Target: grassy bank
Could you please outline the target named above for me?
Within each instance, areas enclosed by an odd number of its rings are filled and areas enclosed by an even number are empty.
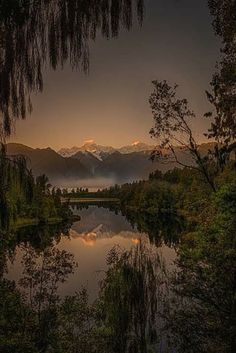
[[[14,224],[14,228],[18,229],[23,227],[32,226],[36,226],[40,224],[41,223],[50,224],[54,224],[61,223],[67,221],[75,222],[80,220],[80,217],[75,215],[71,215],[68,219],[65,219],[61,217],[51,217],[46,220],[43,221],[37,218],[31,218],[33,219],[27,218],[18,218]]]
[[[17,228],[19,228],[32,225],[37,225],[41,223],[41,220],[37,218],[31,218],[33,219],[27,218],[18,218],[15,223],[14,226]],[[43,222],[49,224],[53,224],[63,222],[63,218],[57,217],[52,217]]]

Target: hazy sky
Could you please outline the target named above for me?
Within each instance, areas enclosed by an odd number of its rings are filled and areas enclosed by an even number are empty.
[[[106,40],[99,37],[95,43],[91,43],[90,68],[90,75],[85,75],[80,72],[72,72],[68,65],[63,71],[48,72],[45,78],[43,94],[38,94],[33,100],[34,111],[25,121],[19,121],[16,126],[16,133],[10,141],[20,142],[33,147],[45,147],[49,146],[55,149],[82,144],[84,140],[93,139],[100,144],[119,146],[128,144],[136,140],[150,143],[149,132],[152,125],[152,116],[149,108],[148,99],[152,89],[151,81],[155,79],[166,79],[171,83],[178,83],[180,87],[180,93],[189,99],[192,107],[200,117],[207,111],[207,103],[204,92],[209,86],[215,63],[219,55],[219,41],[214,35],[207,6],[207,0],[146,0],[146,14],[142,29],[135,25],[130,32],[123,31],[118,39]],[[208,125],[204,118],[196,120],[195,131],[198,138],[202,140],[202,131]]]

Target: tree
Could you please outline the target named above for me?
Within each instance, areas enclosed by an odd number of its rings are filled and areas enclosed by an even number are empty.
[[[132,22],[133,8],[136,3],[138,18],[141,23],[143,16],[143,0],[0,0],[0,119],[0,130],[2,137],[10,136],[12,125],[15,119],[26,117],[27,112],[31,113],[32,107],[30,99],[32,92],[39,92],[43,90],[43,68],[49,64],[54,71],[59,65],[63,66],[67,60],[73,69],[81,68],[84,72],[88,72],[89,66],[89,41],[95,40],[98,30],[106,38],[118,36],[120,26],[130,29]]]
[[[233,353],[235,349],[235,337],[236,299],[235,295],[236,281],[235,255],[236,241],[235,235],[236,227],[236,182],[222,186],[208,204],[207,212],[211,215],[207,221],[199,223],[195,232],[185,237],[185,241],[181,244],[178,252],[179,256],[176,263],[178,267],[170,277],[170,294],[164,314],[167,321],[166,328],[171,330],[170,336],[174,341],[174,345],[179,353],[196,353],[200,352],[217,353]]]
[[[176,152],[176,145],[190,152],[196,163],[197,168],[204,176],[211,188],[215,191],[215,187],[209,166],[209,160],[213,161],[215,174],[223,170],[226,163],[230,158],[232,151],[236,151],[236,14],[236,0],[208,0],[209,9],[213,17],[213,27],[216,34],[222,38],[222,60],[217,66],[217,71],[213,76],[211,84],[212,88],[212,92],[206,92],[209,101],[213,107],[213,111],[208,112],[204,115],[211,119],[211,126],[205,135],[215,142],[213,151],[209,151],[208,158],[203,158],[199,152],[199,147],[193,135],[190,124],[191,119],[195,118],[194,112],[190,110],[186,99],[178,99],[176,95],[177,84],[173,88],[165,82],[153,81],[155,89],[150,98],[150,103],[155,121],[155,125],[151,130],[151,136],[161,139],[161,147],[166,147],[170,151],[176,162],[183,165]],[[160,152],[156,151],[153,156],[162,156]],[[187,167],[195,168],[196,167],[187,164]]]
[[[176,84],[173,88],[165,81],[157,81],[153,81],[154,90],[150,97],[149,101],[154,119],[154,126],[150,131],[151,136],[158,139],[160,142],[160,149],[156,149],[153,153],[152,158],[163,157],[163,153],[162,151],[167,149],[171,154],[173,160],[182,166],[199,170],[202,174],[209,185],[215,192],[215,186],[209,171],[207,163],[207,159],[202,157],[199,150],[199,146],[194,137],[190,124],[195,115],[193,111],[189,108],[187,100],[178,98],[176,92],[178,86]],[[183,151],[189,152],[195,162],[195,165],[191,164],[187,164],[180,160],[178,155],[177,148]],[[170,157],[168,154],[168,159],[170,162]]]
[[[6,230],[10,227],[10,223],[16,216],[16,214],[21,212],[24,206],[22,205],[26,202],[30,204],[33,198],[34,180],[31,171],[27,169],[25,157],[19,156],[15,156],[10,158],[6,156],[6,150],[4,145],[0,145],[0,230]]]
[[[37,317],[35,330],[32,334],[31,339],[36,342],[39,352],[46,352],[48,347],[48,346],[52,345],[57,323],[57,310],[56,310],[60,303],[58,292],[58,287],[60,283],[64,283],[69,276],[73,273],[77,265],[72,254],[54,247],[45,248],[40,254],[30,247],[26,247],[22,258],[23,272],[23,276],[20,280],[19,283],[27,298],[32,311]]]
[[[211,13],[213,17],[213,25],[216,35],[221,37],[223,46],[222,49],[222,57],[221,61],[217,66],[217,70],[213,76],[211,84],[212,90],[211,92],[206,91],[208,100],[213,106],[213,110],[205,114],[206,117],[210,117],[212,121],[209,131],[206,135],[210,138],[214,138],[217,143],[215,147],[215,155],[220,169],[222,170],[232,151],[236,151],[236,0],[209,0],[208,2]]]
[[[50,185],[49,180],[47,176],[43,174],[43,175],[37,177],[36,180],[36,185],[39,189],[42,194],[48,195],[50,194],[50,190],[51,184]]]
[[[163,279],[163,271],[164,265],[156,249],[149,246],[142,242],[137,246],[128,251],[123,251],[117,246],[111,249],[107,258],[107,263],[109,267],[104,280],[101,285],[100,302],[104,312],[103,315],[105,324],[110,328],[111,336],[111,343],[110,352],[123,353],[131,352],[140,353],[152,352],[151,347],[155,345],[160,337],[156,337],[157,325],[157,317],[159,304],[157,301],[157,292],[161,292],[160,285]]]

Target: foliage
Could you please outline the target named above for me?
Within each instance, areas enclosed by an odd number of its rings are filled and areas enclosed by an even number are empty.
[[[179,249],[178,268],[175,274],[172,278],[172,293],[167,304],[168,310],[167,320],[175,343],[179,348],[179,352],[199,352],[230,353],[234,351],[235,345],[235,335],[236,331],[235,320],[235,265],[236,259],[235,255],[236,245],[235,239],[236,223],[236,183],[221,187],[215,196],[213,196],[209,207],[212,217],[204,224],[199,224],[190,239],[187,235],[186,240]]]
[[[199,146],[194,137],[190,124],[195,115],[188,106],[188,103],[186,99],[181,99],[176,96],[177,85],[175,85],[173,89],[166,81],[156,81],[153,81],[154,89],[149,100],[154,120],[154,126],[150,131],[151,136],[159,140],[160,142],[160,147],[153,151],[153,159],[163,157],[167,154],[166,158],[171,162],[171,155],[173,160],[182,166],[198,170],[204,177],[214,191],[215,191],[215,187],[209,168],[209,161],[207,157],[202,156],[199,150]],[[177,147],[185,152],[189,152],[196,165],[183,163],[180,159],[177,152]]]
[[[194,215],[194,210],[199,216],[199,209],[204,209],[204,204],[208,202],[208,196],[212,193],[212,189],[197,171],[188,168],[180,169],[176,168],[163,174],[159,171],[151,174],[149,180],[130,183],[119,186],[111,187],[100,192],[98,194],[108,197],[114,197],[118,198],[124,211],[133,211],[137,213],[152,216],[157,216],[164,217],[189,214]],[[232,165],[232,174],[235,167]],[[221,175],[222,179],[224,174]]]
[[[71,273],[72,274],[76,265],[72,254],[60,250],[54,247],[46,248],[39,252],[28,245],[22,248],[23,254],[22,261],[23,271],[23,275],[19,282],[19,289],[17,289],[14,283],[1,278],[0,283],[1,299],[0,316],[1,318],[0,323],[1,327],[0,344],[1,352],[48,352],[49,347],[56,344],[56,334],[58,327],[57,317],[60,306],[60,300],[57,292],[59,283],[63,283]]]
[[[111,342],[111,352],[119,353],[134,352],[147,353],[149,348],[157,342],[156,331],[156,316],[158,305],[156,297],[158,291],[162,291],[160,285],[162,281],[161,262],[155,247],[147,247],[144,243],[140,243],[140,245],[130,251],[123,251],[116,247],[112,249],[108,255],[107,261],[109,265],[109,269],[102,284],[100,297],[99,299],[102,303],[104,315],[104,321],[111,331],[112,338]]]
[[[4,146],[2,146],[0,153],[0,227],[1,231],[8,230],[20,219],[34,219],[38,222],[45,222],[51,219],[63,219],[68,218],[69,214],[67,207],[61,204],[60,196],[50,192],[50,186],[48,179],[45,175],[34,178],[30,170],[27,170],[26,161],[23,157],[19,156],[7,158]]]
[[[224,168],[226,162],[230,157],[236,148],[236,74],[236,14],[236,4],[235,0],[208,0],[210,10],[213,16],[213,26],[217,35],[221,37],[223,43],[221,60],[217,67],[212,79],[211,86],[212,90],[206,92],[208,100],[213,105],[213,110],[205,114],[206,116],[211,118],[211,126],[207,135],[209,138],[213,138],[217,141],[217,145],[215,147],[215,153],[220,169]]]
[[[126,184],[119,186],[111,187],[100,192],[99,191],[99,195],[106,197],[111,197],[119,199],[122,207],[126,209],[134,210],[138,210],[151,215],[174,213],[176,212],[175,203],[175,198],[173,193],[171,189],[171,185],[161,180],[150,180],[146,181],[134,182],[130,184]]]
[[[195,117],[195,113],[189,108],[187,100],[178,98],[176,92],[178,86],[171,87],[166,81],[153,80],[154,90],[150,96],[149,101],[154,120],[154,125],[150,132],[151,136],[158,140],[159,145],[153,153],[153,158],[157,158],[162,159],[167,156],[170,161],[170,153],[175,162],[183,166],[187,165],[178,157],[177,148],[181,148],[184,151],[188,151],[195,161],[195,165],[188,165],[189,168],[194,168],[203,174],[206,180],[215,192],[217,190],[213,180],[214,175],[225,168],[226,162],[232,159],[232,155],[236,150],[236,38],[236,4],[235,0],[208,0],[209,9],[213,17],[213,26],[217,35],[221,36],[223,46],[221,51],[222,55],[221,61],[217,66],[216,72],[213,76],[211,84],[212,92],[206,91],[207,98],[212,107],[212,111],[206,112],[205,117],[211,118],[211,123],[210,127],[205,135],[214,142],[213,147],[205,157],[201,155],[198,144],[195,140],[191,122]]]

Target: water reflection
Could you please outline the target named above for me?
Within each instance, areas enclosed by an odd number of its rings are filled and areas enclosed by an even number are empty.
[[[68,223],[60,223],[56,224],[40,224],[36,226],[29,226],[18,229],[13,239],[14,239],[12,243],[12,248],[18,244],[29,244],[35,249],[42,250],[53,245],[53,244],[57,244],[61,241],[62,237],[68,237],[70,229],[72,224]]]
[[[91,237],[94,241],[113,237],[118,236],[126,238],[134,238],[147,237],[147,234],[138,231],[136,227],[131,225],[131,223],[119,212],[112,212],[112,210],[101,207],[99,208],[95,206],[91,206],[87,208],[80,210],[79,213],[81,217],[80,221],[75,223],[72,225],[70,234],[74,237],[78,236],[89,240]]]
[[[74,208],[74,212],[80,214],[82,220],[70,226],[60,225],[56,226],[32,227],[20,230],[14,240],[9,240],[6,246],[1,248],[2,275],[0,279],[0,293],[1,297],[0,314],[0,352],[91,353],[206,353],[233,353],[234,333],[233,329],[235,301],[234,292],[234,257],[232,252],[228,251],[224,254],[226,246],[231,250],[231,243],[222,229],[210,248],[208,245],[209,233],[204,241],[204,233],[197,237],[193,248],[191,240],[178,247],[178,232],[182,226],[178,219],[166,219],[130,214],[125,218],[117,208],[91,206],[83,208],[79,205]]]
[[[145,234],[149,239],[151,243],[155,243],[158,247],[164,244],[171,247],[179,244],[179,236],[184,227],[184,220],[182,217],[174,215],[153,215],[142,213],[129,212],[129,211],[120,209],[119,204],[94,202],[94,205],[89,205],[85,203],[74,203],[71,205],[71,209],[75,215],[81,215],[81,221],[73,225],[72,229],[74,229],[79,233],[83,233],[84,231],[88,231],[88,227],[90,227],[91,231],[97,227],[103,227],[103,234],[107,230],[112,233],[107,232],[106,237],[110,237],[122,231]],[[98,219],[102,219],[102,224],[99,224]],[[109,209],[109,213],[105,211]]]
[[[166,270],[165,265],[155,246],[149,245],[141,241],[139,245],[131,249],[131,251],[122,251],[119,247],[115,247],[110,251],[107,259],[109,266],[106,276],[102,283],[99,300],[102,301],[105,319],[112,332],[112,352],[143,353],[158,351],[159,353],[165,344],[165,336],[160,334],[163,323],[159,315],[162,310],[163,313],[162,297],[166,292]]]
[[[73,272],[77,264],[74,260],[73,254],[69,253],[64,250],[60,250],[54,246],[48,247],[42,251],[39,252],[30,246],[25,246],[20,248],[22,253],[21,264],[23,269],[22,276],[18,282],[20,287],[30,303],[31,307],[38,312],[38,315],[41,316],[41,312],[50,306],[55,304],[59,300],[58,289],[60,283],[64,283]]]
[[[133,246],[137,246],[142,241],[148,244],[150,240],[149,234],[141,230],[141,226],[135,223],[133,218],[131,223],[115,205],[92,205],[84,207],[80,204],[72,206],[73,212],[81,216],[81,220],[72,224],[72,226],[64,225],[50,225],[22,228],[17,232],[16,241],[12,244],[11,257],[8,250],[8,270],[7,277],[18,282],[25,271],[22,264],[22,260],[25,250],[29,244],[36,250],[35,257],[38,257],[36,253],[53,246],[60,251],[64,251],[73,254],[75,260],[79,265],[70,278],[59,285],[58,292],[60,296],[71,295],[84,285],[88,291],[91,302],[97,297],[99,289],[99,284],[102,279],[107,268],[106,257],[110,249],[117,244],[125,250],[130,250]],[[167,243],[169,247],[165,245],[164,240],[161,240],[161,232],[158,230],[159,253],[165,258],[167,264],[171,264],[176,255],[170,239]],[[149,227],[147,224],[145,230]],[[143,221],[142,226],[145,226]]]
[[[28,311],[27,318],[20,317],[20,322],[26,320],[23,326],[17,327],[16,331],[19,336],[23,334],[22,327],[26,324],[27,342],[22,341],[8,342],[12,351],[18,351],[18,347],[26,351],[28,343],[32,352],[59,352],[58,344],[67,352],[127,352],[146,352],[146,329],[154,338],[154,331],[151,327],[155,320],[154,310],[156,306],[154,297],[157,287],[157,276],[162,254],[158,252],[156,247],[150,245],[148,234],[140,231],[136,225],[132,225],[115,206],[103,207],[91,206],[83,208],[74,206],[74,212],[81,216],[81,221],[75,222],[72,226],[60,225],[55,226],[51,225],[21,229],[17,232],[13,242],[9,241],[5,254],[7,260],[0,286],[5,295],[5,299],[9,300],[10,293],[17,297],[16,314]],[[14,337],[15,333],[9,328],[4,335]],[[123,272],[118,284],[115,279],[119,271]],[[163,245],[162,253],[169,255],[169,249]],[[3,316],[12,321],[8,314],[3,310]],[[112,311],[118,308],[118,316]],[[81,318],[79,322],[71,317]],[[140,249],[136,253],[131,249]],[[170,258],[175,256],[172,250]],[[117,298],[120,306],[117,306]],[[5,349],[5,343],[1,346]]]

